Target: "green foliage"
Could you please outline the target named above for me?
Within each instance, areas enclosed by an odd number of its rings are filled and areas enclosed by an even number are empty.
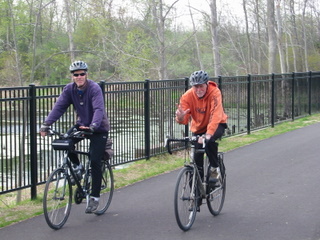
[[[319,67],[319,56],[314,54],[310,54],[308,57],[308,63],[310,72],[311,71],[318,71]]]
[[[151,58],[152,56],[152,42],[150,37],[145,33],[143,29],[139,28],[138,26],[134,26],[130,31],[126,33],[123,46],[118,56],[119,61],[117,69],[119,72],[120,78],[126,81],[134,80],[139,81],[143,80],[150,77],[150,73],[148,69],[154,68],[156,60]]]
[[[14,82],[17,82],[15,71],[13,67],[11,66],[14,66],[14,56],[9,52],[7,51],[0,54],[0,85],[5,86],[6,86],[8,82],[13,80],[14,79],[15,79]]]
[[[71,32],[75,53],[75,58],[87,61],[90,68],[90,78],[97,81],[101,80],[124,81],[142,81],[146,79],[159,79],[161,54],[166,55],[164,65],[168,74],[168,79],[187,77],[192,72],[202,66],[214,77],[214,68],[212,42],[212,36],[210,26],[210,14],[204,16],[202,21],[196,23],[196,32],[182,26],[177,26],[173,9],[168,12],[168,5],[163,5],[163,17],[167,13],[164,25],[164,40],[165,52],[161,53],[159,45],[162,36],[158,31],[156,23],[160,16],[160,12],[154,17],[152,9],[160,11],[159,3],[154,1],[142,1],[130,0],[137,13],[134,17],[127,6],[118,9],[108,1],[92,0],[83,1],[79,4],[71,1],[70,5],[71,31],[67,26],[66,10],[63,2],[49,1],[32,2],[19,0],[15,1],[0,0],[0,85],[25,85],[33,82],[41,84],[63,84],[69,81],[68,67],[71,61],[69,36]],[[227,76],[248,74],[248,64],[251,63],[253,73],[267,73],[268,59],[268,37],[266,27],[260,22],[262,30],[258,33],[256,29],[256,19],[252,19],[252,14],[249,10],[249,35],[251,40],[252,58],[249,58],[248,34],[239,22],[232,22],[231,18],[224,16],[221,9],[221,17],[219,25],[220,51],[222,68],[220,73]],[[319,67],[318,63],[320,46],[316,29],[317,25],[313,11],[307,6],[304,17],[297,10],[294,26],[290,15],[285,16],[283,23],[291,36],[284,34],[281,38],[286,49],[286,59],[289,67],[288,72],[294,71],[294,65],[297,71],[306,71],[306,68],[317,71]],[[266,18],[263,4],[258,6],[261,19]],[[304,57],[304,46],[307,46],[308,58],[307,67]],[[299,33],[305,32],[307,39],[306,45],[302,34],[294,35],[294,29]],[[279,56],[277,58],[276,71],[280,72]],[[197,37],[200,56],[198,56],[195,36]],[[250,3],[250,7],[254,7],[254,3]],[[260,60],[258,52],[262,54]]]
[[[74,36],[74,40],[76,47],[76,49],[89,50],[93,47],[99,46],[100,36],[99,37],[99,32],[101,31],[96,24],[95,25],[94,19],[89,19],[87,18],[79,22],[73,36]]]

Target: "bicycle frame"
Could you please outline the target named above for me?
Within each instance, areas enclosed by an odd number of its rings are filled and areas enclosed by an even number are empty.
[[[60,167],[65,168],[63,169],[68,169],[68,175],[71,175],[75,181],[75,183],[79,189],[83,189],[83,186],[86,186],[86,184],[84,184],[82,187],[81,183],[76,176],[76,175],[71,165],[71,162],[68,156],[69,151],[65,150],[67,151],[64,151],[63,156],[61,156],[60,163]],[[78,154],[85,155],[88,157],[88,161],[87,159],[86,164],[85,170],[86,168],[85,178],[85,182],[88,177],[88,174],[90,163],[89,153],[87,152],[77,151],[73,151],[73,152]]]
[[[203,181],[197,164],[194,160],[194,153],[204,153],[204,149],[195,149],[195,145],[193,144],[191,144],[190,157],[190,163],[185,165],[193,167],[194,169],[196,174],[193,175],[192,186],[192,191],[194,194],[195,190],[194,188],[197,186],[200,191],[199,197],[204,198],[206,197],[206,191],[207,181],[208,165],[209,167],[208,158],[206,157],[204,157],[203,164]],[[196,196],[192,196],[194,197],[195,200],[196,198]]]
[[[70,168],[76,183],[77,187],[84,190],[84,193],[90,189],[86,189],[86,187],[89,175],[90,163],[91,161],[89,157],[89,152],[78,151],[76,150],[75,149],[74,153],[87,156],[87,159],[85,167],[84,184],[83,183],[84,189],[81,185],[81,183],[75,176],[75,172],[74,174],[73,168]],[[69,159],[70,166],[69,167],[71,166],[71,163]]]

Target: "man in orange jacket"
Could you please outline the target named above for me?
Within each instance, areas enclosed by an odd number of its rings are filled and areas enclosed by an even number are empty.
[[[179,105],[176,111],[176,121],[181,124],[187,125],[191,119],[190,129],[193,135],[201,135],[195,148],[199,148],[204,141],[206,141],[205,151],[209,159],[211,173],[209,181],[215,181],[219,178],[220,170],[218,164],[218,145],[215,141],[222,137],[227,126],[227,116],[224,111],[222,104],[222,96],[220,90],[215,82],[208,81],[209,77],[205,71],[200,70],[192,73],[189,80],[192,87],[181,96]],[[199,166],[203,166],[203,154],[199,153],[195,155],[195,161]]]

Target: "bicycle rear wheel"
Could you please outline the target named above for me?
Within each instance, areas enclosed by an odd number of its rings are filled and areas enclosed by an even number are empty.
[[[51,173],[46,183],[44,192],[43,205],[44,214],[47,224],[53,229],[60,229],[64,225],[68,218],[70,213],[72,201],[72,187],[69,175],[65,174],[65,169],[61,168],[58,168]]]
[[[193,188],[194,192],[192,193],[192,182],[194,171],[194,169],[190,167],[184,167],[180,172],[177,179],[174,196],[174,208],[176,220],[179,227],[184,231],[186,231],[190,229],[195,220],[197,210],[196,197],[196,187]]]
[[[219,186],[212,186],[208,185],[207,187],[208,187],[207,204],[209,210],[212,215],[217,216],[221,211],[222,210],[225,198],[226,188],[226,176],[225,174],[221,181],[218,182],[220,183],[216,183],[216,185],[219,184]]]
[[[108,161],[103,161],[102,164],[102,180],[100,196],[99,204],[98,209],[94,212],[96,215],[100,215],[104,213],[107,210],[111,203],[113,195],[114,189],[114,183],[113,172],[111,167]]]

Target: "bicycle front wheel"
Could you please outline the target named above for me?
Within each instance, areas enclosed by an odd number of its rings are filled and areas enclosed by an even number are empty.
[[[62,168],[58,168],[51,173],[46,183],[44,193],[43,202],[43,206],[44,214],[47,224],[53,229],[60,229],[64,225],[68,218],[70,213],[72,201],[72,187],[69,175],[65,173],[65,169]]]
[[[196,199],[196,187],[192,188],[194,169],[190,167],[184,167],[180,172],[177,179],[174,196],[174,208],[176,220],[179,227],[184,231],[186,231],[190,229],[195,220],[197,210]],[[194,192],[191,190],[194,189]]]
[[[102,164],[102,182],[101,187],[99,204],[98,209],[94,212],[96,215],[100,215],[104,213],[109,207],[111,203],[113,195],[114,189],[114,183],[113,172],[111,166],[108,161],[103,161]]]

